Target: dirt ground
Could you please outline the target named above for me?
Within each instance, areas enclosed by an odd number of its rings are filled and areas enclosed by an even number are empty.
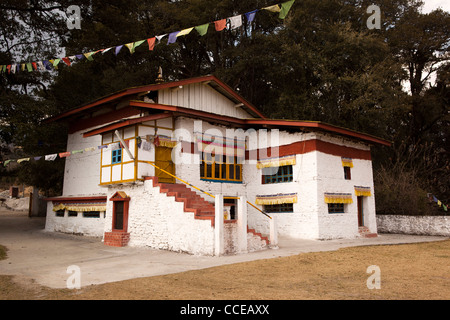
[[[134,300],[308,300],[312,299],[319,300],[428,300],[450,300],[450,240],[425,243],[397,245],[385,245],[345,248],[336,251],[307,253],[286,257],[254,261],[168,275],[143,278],[86,287],[78,290],[60,289],[52,289],[25,281],[19,277],[7,276],[0,276],[0,300],[103,300],[119,299]],[[373,265],[378,266],[380,273],[380,289],[368,289],[367,282],[374,284],[371,277],[375,273],[367,273],[368,267]]]

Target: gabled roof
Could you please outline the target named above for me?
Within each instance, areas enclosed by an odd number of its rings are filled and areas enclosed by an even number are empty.
[[[213,75],[205,76],[176,81],[148,85],[128,88],[104,97],[98,99],[89,103],[67,111],[47,119],[46,121],[50,122],[64,119],[76,114],[89,110],[106,103],[115,101],[125,97],[135,95],[140,93],[178,87],[196,83],[203,83],[208,85],[228,98],[238,104],[242,104],[243,109],[256,118],[267,119],[256,107],[239,95],[239,94],[226,84]]]
[[[391,145],[390,141],[367,134],[317,121],[283,120],[267,119],[257,108],[247,101],[231,88],[213,75],[205,76],[170,82],[149,85],[125,89],[76,108],[75,108],[45,120],[49,122],[68,119],[72,116],[94,111],[96,107],[113,102],[117,102],[123,98],[129,97],[127,103],[129,107],[138,109],[151,111],[151,114],[131,119],[123,119],[115,122],[113,121],[107,125],[84,133],[85,137],[91,136],[133,124],[173,116],[180,115],[193,116],[200,119],[208,120],[232,126],[247,128],[255,127],[276,128],[284,129],[318,131],[327,132],[352,138],[371,144]],[[241,104],[241,107],[250,114],[256,118],[253,119],[243,119],[177,106],[146,102],[133,100],[133,96],[145,92],[154,91],[188,85],[195,83],[203,83],[211,87],[233,101],[237,104]]]

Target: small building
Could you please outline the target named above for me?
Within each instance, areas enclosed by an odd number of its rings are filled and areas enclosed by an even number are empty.
[[[369,135],[315,121],[275,120],[267,118],[254,106],[216,77],[210,75],[178,81],[165,82],[123,90],[51,118],[46,121],[67,121],[69,129],[64,177],[63,195],[48,199],[46,230],[101,237],[106,245],[121,246],[142,246],[201,255],[212,255],[216,254],[218,233],[223,239],[221,253],[247,252],[264,249],[269,245],[270,226],[274,227],[272,234],[304,239],[331,239],[360,237],[364,235],[377,236],[371,153],[370,149],[373,144],[390,145],[388,141]]]

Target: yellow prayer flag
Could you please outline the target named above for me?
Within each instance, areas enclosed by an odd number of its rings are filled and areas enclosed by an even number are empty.
[[[281,10],[281,9],[278,4],[270,6],[269,6],[262,9],[267,10],[273,12],[280,12]]]
[[[186,35],[190,33],[194,28],[195,27],[190,27],[192,28],[185,29],[181,31],[177,34],[177,37]]]

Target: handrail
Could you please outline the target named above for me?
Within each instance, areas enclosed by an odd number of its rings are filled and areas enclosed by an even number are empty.
[[[215,196],[183,180],[172,174],[161,168],[150,162],[146,161],[146,162],[159,170],[165,173],[187,185],[213,198],[215,198]],[[253,204],[248,201],[246,201],[247,203],[266,216],[271,219],[273,218]]]

